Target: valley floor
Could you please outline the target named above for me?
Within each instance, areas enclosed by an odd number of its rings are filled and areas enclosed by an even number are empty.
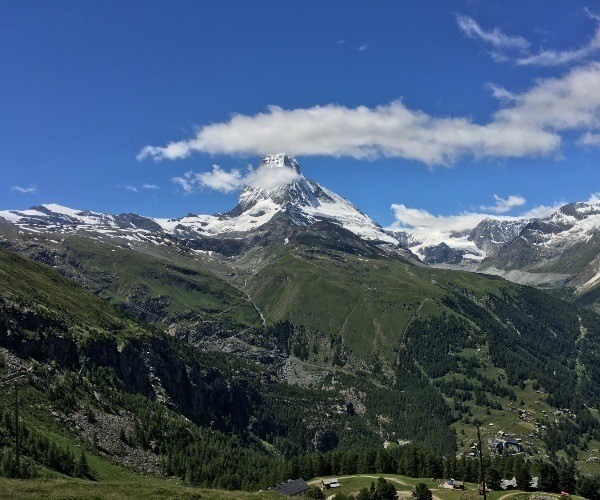
[[[465,483],[465,490],[452,490],[440,488],[438,481],[433,481],[429,478],[412,478],[405,476],[384,474],[383,478],[394,485],[398,491],[398,498],[411,498],[415,486],[419,483],[425,483],[432,492],[434,500],[482,499],[478,492],[478,485],[473,483]],[[356,494],[363,488],[369,488],[372,482],[376,482],[381,475],[372,474],[368,475],[336,476],[342,487],[325,491],[326,498],[331,498],[339,492],[345,495]],[[525,492],[518,490],[494,491],[487,494],[488,500],[521,500],[528,499],[532,496],[542,496],[550,500],[562,498],[559,494],[540,492]],[[308,481],[308,485],[315,486],[320,485],[323,478],[316,478]],[[571,496],[571,500],[585,500],[581,496]]]
[[[167,480],[148,478],[141,482],[129,481],[112,481],[100,482],[66,479],[45,479],[19,480],[0,478],[0,500],[39,500],[43,499],[62,500],[110,500],[133,499],[156,500],[160,499],[181,500],[267,500],[284,498],[277,493],[266,491],[252,493],[239,491],[212,490],[181,485],[176,482]],[[481,497],[478,493],[476,484],[466,483],[466,490],[450,490],[439,488],[438,482],[427,478],[413,478],[389,474],[384,476],[387,481],[392,482],[399,492],[399,498],[410,498],[415,485],[423,481],[432,490],[434,500],[458,500],[462,498],[476,499]],[[369,487],[372,481],[377,481],[378,475],[366,475],[338,476],[342,488],[326,491],[326,498],[331,498],[335,493],[352,494],[357,493],[360,489]],[[542,496],[549,500],[561,498],[560,495],[540,492],[530,493],[514,490],[492,492],[488,493],[488,500],[522,500],[530,498],[534,495],[538,497]],[[316,478],[309,481],[310,486],[321,485],[321,478]],[[572,500],[583,500],[583,497],[573,496]]]

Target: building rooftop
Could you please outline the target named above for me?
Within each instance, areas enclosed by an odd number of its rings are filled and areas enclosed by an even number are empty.
[[[305,480],[301,478],[293,480],[291,479],[274,487],[273,490],[284,495],[289,496],[293,496],[306,491],[309,490],[309,487]]]

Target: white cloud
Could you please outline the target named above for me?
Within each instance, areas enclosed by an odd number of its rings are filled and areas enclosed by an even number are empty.
[[[480,209],[491,212],[495,214],[500,214],[505,213],[511,210],[516,207],[524,205],[526,203],[526,199],[519,195],[510,195],[506,198],[502,198],[498,195],[494,194],[495,205],[481,206],[480,205]]]
[[[530,128],[538,130],[559,131],[586,129],[593,129],[600,124],[600,63],[593,63],[587,66],[575,68],[560,78],[550,78],[538,81],[537,85],[525,92],[514,96],[512,105],[500,110],[494,114],[494,121],[509,124],[516,127]]]
[[[199,181],[197,177],[197,174],[191,171],[189,171],[178,177],[174,177],[170,180],[174,183],[179,185],[185,194],[188,194],[194,192],[199,184]]]
[[[363,44],[358,47],[357,48],[358,51],[363,52],[367,50],[368,49],[368,45],[367,44]]]
[[[213,154],[244,155],[260,155],[282,150],[294,155],[325,155],[337,157],[347,156],[360,159],[373,159],[379,157],[391,157],[415,160],[431,165],[450,165],[460,157],[493,158],[528,157],[557,153],[562,141],[560,133],[569,130],[589,131],[600,125],[600,63],[593,63],[587,66],[575,68],[561,77],[540,80],[530,89],[522,93],[513,93],[499,87],[491,87],[495,96],[511,102],[493,114],[486,124],[477,124],[467,117],[439,117],[408,108],[401,100],[372,108],[361,106],[350,108],[335,104],[287,110],[275,106],[253,116],[235,115],[229,121],[207,125],[199,128],[194,138],[171,143],[166,146],[145,146],[138,156],[139,160],[150,156],[156,160],[185,158],[195,151]]]
[[[152,184],[148,183],[144,183],[142,186],[143,189],[151,190],[155,190],[160,189],[159,186]]]
[[[457,23],[462,32],[470,38],[480,40],[494,47],[490,55],[495,62],[503,62],[514,61],[517,65],[558,66],[583,60],[592,56],[600,50],[600,16],[585,9],[588,16],[596,22],[596,29],[589,42],[576,49],[561,50],[549,49],[541,49],[536,52],[531,52],[531,44],[528,40],[521,36],[506,35],[497,27],[489,31],[484,30],[473,18],[457,14]]]
[[[394,212],[395,220],[391,227],[394,229],[410,229],[421,230],[423,229],[444,232],[460,232],[472,229],[484,219],[496,216],[480,213],[472,213],[466,212],[454,215],[434,215],[423,209],[413,208],[408,207],[403,204],[393,204],[391,208]]]
[[[392,208],[396,220],[391,224],[391,229],[398,230],[403,230],[409,233],[425,235],[432,233],[446,234],[459,233],[473,229],[482,221],[488,219],[515,221],[525,219],[548,217],[564,205],[564,201],[548,206],[540,205],[533,208],[516,216],[498,215],[498,212],[466,212],[450,215],[434,215],[423,209],[411,208],[401,204],[393,204]]]
[[[300,178],[300,174],[292,168],[284,167],[280,167],[272,168],[265,167],[254,170],[250,170],[244,179],[245,185],[268,190],[289,184]]]
[[[587,132],[583,134],[577,142],[579,145],[592,146],[600,147],[600,133],[595,133]]]
[[[133,192],[138,192],[138,188],[136,186],[130,185],[119,185],[118,187],[125,190]]]
[[[543,218],[547,217],[551,215],[564,205],[565,205],[565,201],[561,201],[548,206],[544,205],[540,205],[533,208],[523,213],[518,217],[526,219],[535,218]]]
[[[194,172],[190,171],[185,173],[182,177],[176,177],[171,180],[175,183],[179,184],[185,193],[191,193],[196,191],[201,188],[210,188],[224,193],[228,193],[240,189],[243,185],[242,173],[237,169],[234,169],[229,172],[221,169],[218,165],[213,165],[212,172]]]
[[[493,50],[489,52],[489,54],[493,61],[500,63],[505,63],[511,61],[509,57],[495,50]]]
[[[479,39],[490,44],[497,49],[514,49],[522,51],[528,51],[530,44],[524,37],[518,36],[508,35],[504,33],[497,27],[489,31],[484,30],[473,18],[463,15],[457,14],[456,18],[458,26],[464,34],[470,38]]]
[[[272,189],[289,184],[300,177],[300,174],[291,168],[285,167],[279,167],[273,168],[267,167],[259,168],[255,170],[249,167],[246,173],[242,173],[239,169],[233,169],[229,171],[224,170],[217,165],[213,165],[211,172],[194,172],[190,171],[186,173],[181,177],[176,177],[171,180],[180,186],[186,194],[197,192],[203,189],[210,189],[219,191],[225,194],[242,189],[247,186],[255,188]]]
[[[20,185],[16,185],[11,187],[11,190],[17,192],[25,194],[29,194],[37,192],[37,188],[35,185],[31,185],[26,187],[18,186]]]
[[[502,87],[492,83],[487,83],[487,87],[491,90],[493,97],[504,103],[509,103],[514,102],[517,98],[516,94],[513,93]]]
[[[147,157],[152,157],[158,160],[167,159],[177,159],[184,158],[190,155],[191,151],[183,141],[181,142],[171,142],[165,147],[158,147],[148,146],[144,147],[136,157],[138,160],[142,160]]]
[[[519,65],[527,65],[550,66],[562,65],[576,61],[585,59],[593,55],[600,50],[600,16],[592,13],[586,10],[590,18],[594,19],[596,23],[596,29],[593,36],[588,43],[577,49],[565,50],[540,50],[538,53],[519,58],[515,61]]]

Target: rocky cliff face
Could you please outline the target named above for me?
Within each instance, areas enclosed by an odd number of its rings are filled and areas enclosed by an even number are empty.
[[[567,285],[583,292],[600,282],[600,201],[593,199],[586,203],[582,202],[567,204],[549,217],[530,221],[521,229],[516,237],[498,250],[495,254],[483,261],[480,267],[482,271],[500,274],[514,281],[541,286],[558,286]]]
[[[119,345],[116,339],[101,336],[82,342],[72,336],[69,325],[47,316],[9,302],[0,297],[0,345],[22,359],[32,359],[44,364],[56,363],[63,369],[78,371],[94,366],[112,370],[124,389],[163,403],[201,425],[207,425],[216,421],[215,427],[228,431],[245,428],[248,424],[252,407],[258,403],[259,396],[246,382],[225,378],[218,370],[204,366],[192,356],[183,359],[172,341],[146,335],[125,341]]]
[[[481,221],[474,227],[459,231],[447,230],[434,230],[427,228],[418,228],[403,230],[394,230],[390,232],[406,247],[419,257],[424,263],[442,265],[456,265],[474,269],[479,262],[487,257],[495,254],[518,235],[520,230],[527,224],[529,220],[501,220],[489,218]]]
[[[506,245],[511,242],[528,223],[528,219],[516,220],[507,220],[485,219],[469,232],[468,239],[487,255],[493,255]]]

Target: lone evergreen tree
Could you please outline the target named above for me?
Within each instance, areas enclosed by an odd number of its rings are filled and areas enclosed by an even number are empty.
[[[522,465],[515,473],[517,488],[524,491],[529,491],[530,487],[531,480],[531,476],[528,470]]]
[[[91,478],[91,471],[87,459],[85,452],[82,450],[78,460],[75,465],[74,471],[74,475],[78,477],[85,478]]]
[[[496,491],[500,489],[501,481],[501,476],[498,470],[494,467],[490,467],[487,471],[487,486],[492,490],[496,490]]]
[[[384,478],[380,477],[377,484],[377,491],[378,497],[374,497],[383,500],[395,500],[397,491],[395,487],[391,483],[387,482]]]
[[[418,483],[414,490],[412,495],[415,500],[432,500],[432,494],[431,492],[425,483]]]
[[[557,492],[559,485],[559,477],[558,473],[556,469],[552,464],[543,462],[540,467],[540,472],[538,486],[540,490],[551,492]]]

